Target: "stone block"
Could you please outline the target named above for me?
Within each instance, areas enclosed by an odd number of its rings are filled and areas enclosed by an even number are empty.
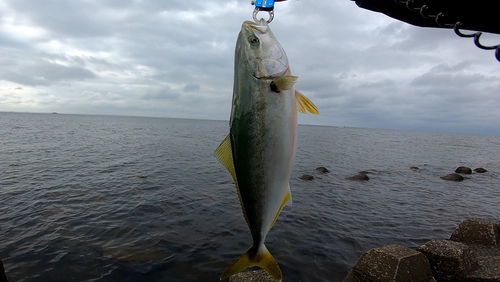
[[[468,274],[477,268],[477,262],[470,248],[465,244],[458,242],[447,240],[440,240],[434,239],[419,247],[417,250],[423,253],[429,261],[431,266],[433,275],[437,281],[456,282],[467,281],[466,278]]]
[[[469,218],[460,223],[458,227],[454,231],[450,239],[454,241],[461,242],[467,244],[476,244],[488,246],[500,246],[500,230],[498,225],[494,222],[489,220],[476,218]]]
[[[435,282],[431,270],[428,260],[422,253],[416,251],[400,245],[393,244],[370,250],[361,256],[347,276],[342,280],[345,282],[431,282]]]
[[[241,272],[232,276],[229,278],[229,282],[275,282],[279,281],[277,280],[272,277],[264,270],[256,270],[254,271],[249,271]]]

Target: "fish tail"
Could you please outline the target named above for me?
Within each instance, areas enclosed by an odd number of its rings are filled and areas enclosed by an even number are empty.
[[[267,271],[270,275],[276,279],[281,282],[282,280],[282,274],[280,269],[277,263],[265,246],[262,245],[256,253],[255,252],[254,246],[249,249],[229,266],[225,270],[221,275],[220,280],[226,279],[233,275],[238,273],[247,268],[253,266],[258,266],[262,268]]]

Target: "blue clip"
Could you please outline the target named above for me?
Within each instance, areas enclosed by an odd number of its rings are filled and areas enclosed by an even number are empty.
[[[255,7],[260,8],[273,8],[274,6],[275,0],[256,0],[255,3]]]

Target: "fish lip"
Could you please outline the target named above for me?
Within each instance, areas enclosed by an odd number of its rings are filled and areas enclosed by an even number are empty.
[[[268,77],[264,76],[265,77],[260,77],[253,75],[251,76],[258,80],[264,80],[273,81],[278,78],[281,76],[272,76]]]
[[[262,25],[253,21],[248,21],[248,20],[243,23],[243,26],[246,26],[258,31],[258,32],[262,33],[266,33],[268,29],[268,27],[267,22],[263,21],[267,24]]]

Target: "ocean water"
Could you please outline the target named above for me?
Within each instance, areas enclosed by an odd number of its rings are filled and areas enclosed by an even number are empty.
[[[10,113],[0,113],[0,258],[4,263],[9,281],[217,281],[222,271],[251,245],[250,234],[244,221],[231,177],[215,159],[213,152],[228,132],[228,122],[156,118]],[[500,221],[500,136],[477,135],[313,126],[300,125],[299,144],[291,180],[293,205],[285,207],[267,238],[266,245],[281,266],[285,282],[308,281],[341,281],[360,255],[374,247],[395,243],[414,248],[433,238],[447,239],[459,222],[471,216]],[[460,165],[486,168],[488,173],[468,175],[462,183],[442,181],[439,177],[451,173]],[[345,180],[361,170],[369,171],[370,180],[366,182]],[[317,166],[326,166],[331,172],[325,175],[314,171]],[[299,180],[301,174],[313,174],[316,178],[312,181]]]

